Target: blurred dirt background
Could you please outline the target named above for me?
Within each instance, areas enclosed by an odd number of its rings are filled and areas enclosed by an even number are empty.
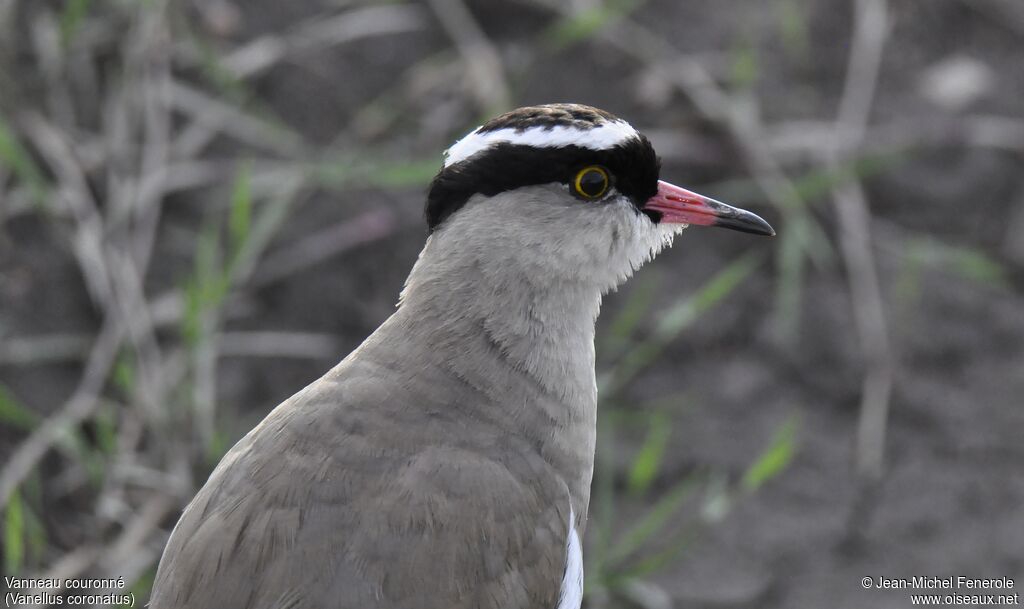
[[[1024,578],[1024,6],[1019,0],[572,0],[382,2],[234,0],[0,1],[0,433],[3,575],[124,578],[143,603],[164,543],[177,515],[226,449],[278,403],[339,361],[388,315],[425,236],[423,193],[447,145],[492,114],[524,104],[572,100],[609,109],[649,134],[663,158],[663,178],[762,214],[779,230],[775,240],[695,228],[605,303],[597,341],[602,394],[599,464],[587,541],[587,607],[786,608],[910,607],[909,591],[863,590],[861,577],[966,576]]]

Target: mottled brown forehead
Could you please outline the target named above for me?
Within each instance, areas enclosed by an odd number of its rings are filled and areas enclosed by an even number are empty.
[[[619,119],[609,112],[581,104],[550,104],[520,108],[509,112],[490,120],[478,129],[479,134],[504,129],[512,129],[518,132],[537,127],[552,128],[560,126],[571,127],[582,130],[588,130]]]

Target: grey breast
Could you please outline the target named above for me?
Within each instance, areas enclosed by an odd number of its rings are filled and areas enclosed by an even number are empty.
[[[565,569],[570,508],[566,484],[538,454],[536,446],[500,421],[483,419],[477,400],[494,400],[442,365],[429,364],[430,353],[390,353],[387,340],[370,339],[358,352],[317,381],[278,407],[227,454],[176,525],[159,568],[151,603],[152,609],[319,608],[556,608]],[[413,376],[397,361],[419,361]],[[377,332],[388,333],[388,323]]]

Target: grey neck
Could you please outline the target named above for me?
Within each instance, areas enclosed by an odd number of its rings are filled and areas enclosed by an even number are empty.
[[[436,367],[444,368],[465,387],[462,394],[475,410],[472,418],[519,435],[565,479],[579,523],[585,522],[595,449],[597,397],[594,366],[594,327],[601,303],[601,287],[533,273],[515,264],[515,259],[467,247],[434,235],[427,243],[406,284],[399,310],[387,324]]]
[[[492,351],[510,369],[532,381],[537,390],[563,402],[569,411],[597,401],[594,368],[594,329],[601,302],[600,287],[534,275],[505,258],[489,256],[490,252],[445,254],[443,241],[431,238],[411,274],[402,295],[399,313],[407,332],[457,362],[464,360],[463,354],[485,355],[475,352],[482,348]],[[495,380],[505,376],[493,370]],[[501,391],[502,387],[486,388]]]

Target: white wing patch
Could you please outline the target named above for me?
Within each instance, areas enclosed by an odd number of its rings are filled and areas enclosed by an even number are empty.
[[[570,504],[569,532],[566,547],[566,556],[565,569],[561,587],[557,609],[580,609],[583,596],[583,566],[581,542],[574,524],[575,518],[573,509]]]
[[[461,139],[446,151],[444,167],[447,167],[464,160],[498,143],[506,143],[544,148],[574,145],[593,150],[607,150],[639,134],[625,120],[605,121],[597,126],[585,129],[562,125],[552,127],[538,126],[522,130],[507,128],[481,133],[478,128]]]

